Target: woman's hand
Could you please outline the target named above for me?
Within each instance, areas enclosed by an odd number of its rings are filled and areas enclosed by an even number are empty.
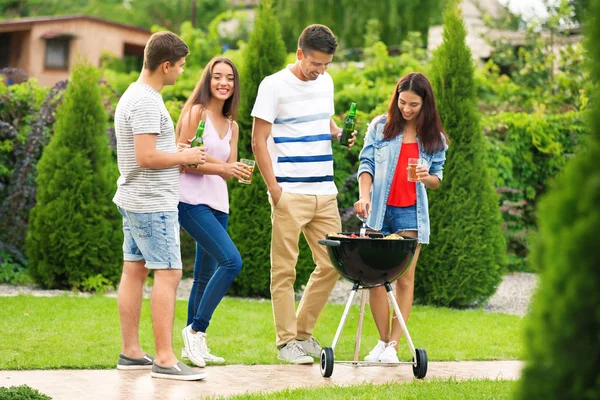
[[[367,218],[370,213],[372,208],[371,206],[371,202],[370,198],[363,198],[361,197],[358,201],[354,203],[354,209],[357,214],[363,218]]]
[[[417,180],[420,182],[425,183],[426,180],[430,177],[429,170],[429,166],[427,165],[420,164],[416,166],[416,170]]]
[[[240,162],[229,163],[223,164],[223,172],[219,175],[227,180],[231,179],[234,177],[247,180],[250,178],[250,172],[246,165]]]
[[[180,152],[184,150],[185,149],[190,147],[190,145],[189,143],[187,144],[179,142],[178,144],[177,142],[177,151]],[[191,139],[188,141],[191,142]]]

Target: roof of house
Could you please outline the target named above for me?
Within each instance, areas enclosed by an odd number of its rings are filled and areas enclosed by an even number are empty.
[[[6,28],[7,27],[18,27],[24,25],[38,24],[77,20],[86,20],[103,24],[111,25],[117,27],[130,30],[134,30],[145,33],[152,33],[149,29],[142,28],[130,25],[123,24],[100,18],[83,15],[70,15],[68,16],[38,17],[32,17],[15,19],[3,21],[0,21],[0,27]]]

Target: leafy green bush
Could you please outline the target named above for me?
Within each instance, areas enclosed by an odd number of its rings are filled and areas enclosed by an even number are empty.
[[[26,385],[19,385],[21,386],[0,387],[0,399],[5,400],[51,400],[51,397],[43,394],[37,390],[30,387]]]
[[[49,89],[39,86],[36,80],[31,79],[21,84],[15,84],[7,87],[4,83],[0,81],[0,205],[8,195],[8,188],[19,153],[24,146],[32,121],[36,116]]]
[[[533,114],[504,112],[484,119],[484,129],[487,139],[487,149],[488,167],[497,191],[500,195],[501,207],[504,223],[503,227],[507,241],[509,258],[508,267],[511,271],[529,271],[529,265],[526,261],[527,251],[532,235],[537,231],[537,223],[535,213],[538,198],[545,192],[548,184],[563,168],[570,156],[574,153],[579,142],[587,136],[588,127],[584,119],[584,113],[572,111],[564,114],[545,114],[540,112]]]
[[[529,22],[524,37],[524,43],[515,51],[514,45],[505,39],[494,40],[492,44],[495,50],[492,54],[492,61],[500,66],[522,90],[514,96],[521,101],[510,103],[510,107],[516,108],[520,111],[533,111],[541,105],[555,112],[564,112],[572,110],[584,110],[587,106],[589,98],[597,89],[589,78],[589,70],[586,66],[587,62],[582,43],[571,43],[573,38],[569,36],[571,32],[568,26],[573,21],[575,2],[569,1],[562,1],[547,7],[548,15],[545,19],[543,29],[551,35],[540,35],[540,22],[533,20]]]
[[[472,55],[465,42],[466,32],[457,7],[451,1],[444,15],[444,36],[443,43],[434,54],[432,79],[442,120],[452,141],[447,156],[443,181],[438,189],[430,192],[431,244],[425,247],[419,262],[415,291],[416,298],[426,303],[447,306],[466,306],[475,301],[483,301],[493,294],[502,277],[505,246],[498,206],[498,198],[494,191],[486,166],[485,143],[476,106]]]
[[[38,186],[36,206],[31,210],[26,242],[26,248],[30,272],[36,283],[48,288],[80,288],[87,278],[101,274],[112,282],[116,282],[120,274],[122,258],[121,248],[122,238],[121,219],[112,201],[115,190],[117,172],[106,134],[107,117],[101,101],[97,70],[88,65],[77,65],[74,69],[62,103],[58,110],[54,136],[44,151],[39,163],[37,180]]]
[[[186,21],[181,24],[180,31],[180,36],[186,43],[190,49],[190,53],[186,58],[186,63],[193,67],[195,69],[205,64],[216,54],[220,53],[220,47],[218,41],[218,36],[211,35],[200,29],[194,28],[190,21]]]
[[[539,288],[535,295],[526,336],[527,360],[516,398],[529,400],[578,399],[592,400],[600,398],[600,381],[597,374],[600,369],[600,347],[598,343],[600,328],[600,290],[599,248],[598,241],[600,234],[600,152],[600,103],[595,103],[590,140],[567,166],[540,205],[539,216],[540,231],[532,260],[541,272]],[[593,64],[593,78],[596,83],[600,83],[600,1],[592,0],[590,4],[588,32],[589,36],[589,50]]]
[[[391,56],[386,45],[375,36],[368,40],[375,40],[370,46],[364,49],[364,67],[358,67],[356,63],[352,63],[343,68],[333,67],[329,69],[336,88],[335,107],[338,112],[343,112],[348,110],[352,102],[356,102],[360,109],[369,115],[369,121],[377,115],[387,112],[390,97],[399,78],[409,72],[418,70],[427,73],[430,67],[428,57],[421,47],[423,44],[419,33],[408,34],[408,39],[403,42],[402,47],[406,52],[399,56]]]
[[[12,258],[15,257],[5,250],[0,250],[0,283],[7,283],[13,285],[22,285],[31,283],[31,278],[27,272],[26,265],[17,262]]]
[[[248,27],[251,17],[251,12],[247,10],[228,10],[216,16],[210,23],[208,27],[208,32],[210,36],[217,39],[222,46],[233,49],[238,49],[240,41],[247,41],[249,37],[249,31]],[[222,23],[228,23],[228,27],[224,28]]]
[[[24,255],[24,245],[30,209],[35,205],[37,164],[44,147],[50,140],[56,107],[62,100],[62,95],[66,86],[66,81],[59,81],[49,90],[41,87],[33,80],[10,86],[0,97],[1,136],[3,141],[1,147],[6,153],[1,156],[0,169],[8,173],[0,181],[2,204],[0,208],[0,249],[6,250],[17,263],[22,266],[28,265]]]

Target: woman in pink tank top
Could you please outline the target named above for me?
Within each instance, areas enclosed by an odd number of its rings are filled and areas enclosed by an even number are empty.
[[[194,136],[200,121],[205,121],[204,144],[207,155],[206,163],[195,167],[183,166],[180,181],[179,221],[184,230],[196,240],[196,256],[194,268],[194,280],[189,300],[187,325],[182,332],[185,347],[182,351],[182,358],[187,358],[195,365],[203,367],[209,362],[224,362],[223,358],[212,355],[207,347],[205,335],[213,313],[241,269],[242,263],[240,254],[227,232],[228,223],[229,203],[226,180],[233,178],[248,178],[248,171],[244,164],[237,162],[238,126],[235,121],[239,104],[239,78],[237,70],[232,61],[224,57],[215,57],[207,65],[191,96],[184,106],[176,128],[177,142],[187,145]]]

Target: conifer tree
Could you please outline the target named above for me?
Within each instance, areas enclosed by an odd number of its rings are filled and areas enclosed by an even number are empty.
[[[238,122],[241,131],[239,146],[240,156],[245,157],[252,155],[251,141],[252,121],[251,112],[256,98],[259,85],[264,78],[278,71],[283,68],[286,57],[285,45],[281,37],[281,30],[273,6],[273,0],[261,0],[258,6],[252,33],[246,46],[243,55],[244,61],[240,72],[241,90],[241,101]]]
[[[588,400],[600,398],[600,250],[598,243],[600,236],[600,124],[600,102],[596,102],[592,112],[590,137],[556,180],[539,207],[539,233],[532,252],[532,258],[536,268],[541,271],[538,291],[534,297],[526,335],[527,360],[519,386],[516,398],[531,400],[577,399]],[[590,9],[586,14],[589,19],[586,23],[588,37],[587,48],[591,58],[592,78],[600,86],[600,0],[590,0]]]
[[[36,283],[46,288],[78,288],[95,286],[85,281],[89,278],[100,284],[117,281],[120,274],[122,259],[122,233],[119,214],[111,199],[115,190],[116,168],[106,136],[107,116],[102,105],[98,83],[99,76],[95,68],[86,64],[79,64],[74,68],[61,105],[58,109],[53,138],[45,149],[37,166],[37,195],[35,207],[31,209],[26,243],[26,248],[30,272]]]
[[[269,296],[270,248],[271,231],[270,208],[266,194],[267,188],[257,166],[250,185],[240,184],[236,179],[230,182],[230,215],[229,232],[242,257],[243,268],[231,287],[235,294],[243,296]],[[241,103],[239,119],[240,135],[238,148],[240,158],[254,158],[251,145],[252,122],[251,111],[255,101],[259,85],[264,78],[282,69],[286,58],[285,48],[281,36],[279,23],[275,16],[271,0],[261,0],[258,7],[253,30],[244,51],[244,62],[240,73],[241,87]]]
[[[498,198],[486,169],[484,139],[476,106],[476,97],[474,79],[474,64],[470,50],[466,43],[466,30],[457,4],[449,4],[444,16],[443,44],[435,51],[431,78],[442,122],[452,142],[448,150],[444,171],[444,179],[437,190],[429,191],[431,234],[430,244],[423,249],[416,278],[415,297],[429,304],[448,306],[463,306],[484,301],[493,294],[502,278],[505,248],[505,240],[502,232]]]

